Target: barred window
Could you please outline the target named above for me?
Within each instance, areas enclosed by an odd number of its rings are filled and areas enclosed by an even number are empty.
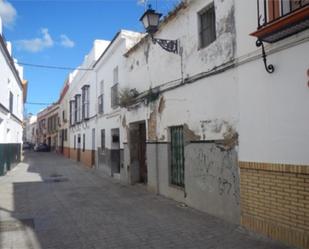
[[[85,85],[84,87],[83,85],[82,92],[82,118],[83,120],[88,119],[89,119],[89,85]]]
[[[213,2],[198,14],[199,22],[199,40],[200,48],[204,48],[211,44],[212,42],[216,40],[216,27],[215,8]]]

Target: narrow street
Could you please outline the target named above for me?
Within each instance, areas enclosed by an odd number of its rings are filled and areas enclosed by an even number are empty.
[[[24,162],[19,164],[16,168],[5,176],[0,177],[0,249],[65,249],[142,248],[224,248],[228,249],[239,248],[249,249],[266,248],[288,248],[279,244],[246,232],[244,229],[208,215],[186,207],[182,207],[179,203],[167,199],[147,192],[143,186],[124,186],[92,169],[87,169],[72,161],[51,153],[42,153],[28,152]]]

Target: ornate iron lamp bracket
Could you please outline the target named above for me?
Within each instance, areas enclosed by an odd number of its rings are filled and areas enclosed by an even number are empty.
[[[256,46],[258,47],[262,47],[262,56],[265,68],[268,73],[273,73],[275,70],[274,66],[271,64],[267,65],[267,56],[265,50],[264,45],[262,40],[258,39],[256,42]]]
[[[171,52],[177,54],[179,53],[179,48],[178,41],[176,40],[172,40],[160,39],[152,37],[152,40],[154,44],[158,43],[163,49],[169,52]]]

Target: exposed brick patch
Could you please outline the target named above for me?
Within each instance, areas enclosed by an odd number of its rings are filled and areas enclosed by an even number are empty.
[[[241,209],[242,213],[241,222],[245,227],[264,234],[272,238],[280,240],[292,245],[304,248],[309,248],[309,166],[275,164],[248,162],[239,162],[240,169],[241,203]]]

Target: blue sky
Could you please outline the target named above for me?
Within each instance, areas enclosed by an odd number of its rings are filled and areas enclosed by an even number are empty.
[[[142,32],[143,28],[139,20],[145,9],[145,5],[142,0],[34,0],[0,0],[0,14],[3,20],[4,26],[4,34],[5,38],[13,43],[13,55],[18,61],[27,63],[71,67],[74,68],[81,64],[85,55],[90,51],[94,39],[98,39],[111,40],[119,29],[127,29]],[[29,81],[27,102],[51,103],[57,101],[61,89],[69,71],[44,69],[24,66],[24,78]],[[176,4],[178,0],[147,0],[158,11],[165,14]],[[25,104],[27,113],[36,113],[45,106]]]

